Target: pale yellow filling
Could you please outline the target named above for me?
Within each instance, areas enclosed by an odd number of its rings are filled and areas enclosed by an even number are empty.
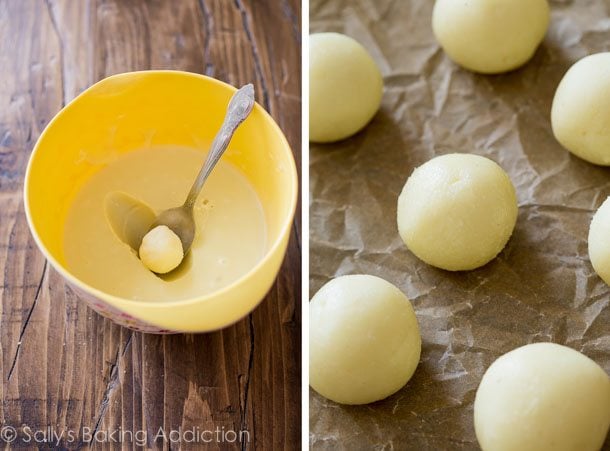
[[[114,234],[105,215],[104,200],[108,192],[121,191],[148,204],[157,212],[181,205],[203,162],[204,154],[193,149],[177,147],[164,147],[135,151],[119,158],[93,176],[82,188],[68,212],[65,228],[65,258],[68,269],[77,277],[93,287],[113,295],[136,300],[155,301],[174,301],[197,297],[222,289],[244,275],[260,261],[266,250],[267,237],[264,213],[258,197],[244,175],[229,163],[221,161],[214,170],[204,187],[195,207],[196,234],[191,250],[180,267],[165,280],[154,274],[139,260],[136,252]]]
[[[146,267],[152,271],[159,274],[165,274],[175,269],[182,262],[184,255],[183,246],[179,237],[171,229],[164,225],[159,225],[150,230],[144,237],[139,248],[139,258]]]

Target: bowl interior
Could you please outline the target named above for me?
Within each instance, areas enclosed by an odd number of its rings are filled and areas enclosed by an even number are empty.
[[[26,178],[26,201],[32,230],[42,248],[65,272],[72,273],[66,266],[64,254],[64,227],[68,211],[76,195],[84,184],[98,171],[125,153],[144,148],[167,145],[187,146],[206,152],[223,119],[227,104],[235,88],[213,79],[195,74],[170,71],[151,71],[116,75],[101,81],[84,92],[58,114],[49,125],[39,140],[32,155]],[[296,187],[294,165],[290,149],[279,128],[259,105],[237,131],[223,159],[241,170],[255,189],[264,210],[268,236],[268,252],[281,237],[287,222],[292,217]]]

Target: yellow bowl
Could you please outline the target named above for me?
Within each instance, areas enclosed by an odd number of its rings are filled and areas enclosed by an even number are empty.
[[[240,168],[257,192],[265,213],[270,243],[262,260],[245,275],[227,287],[207,295],[182,301],[157,303],[136,301],[113,296],[92,287],[75,277],[66,266],[64,255],[64,227],[68,210],[80,188],[103,166],[104,156],[111,152],[118,155],[145,147],[170,144],[204,149],[198,143],[209,143],[220,126],[229,100],[236,88],[217,80],[197,74],[175,71],[143,71],[116,75],[100,81],[81,94],[55,116],[41,135],[31,155],[25,178],[24,193],[25,209],[29,226],[37,244],[47,259],[93,309],[123,326],[150,333],[200,332],[222,328],[244,317],[258,305],[272,285],[285,254],[298,195],[298,182],[295,164],[290,148],[280,129],[263,108],[257,105],[248,119],[238,130],[223,158]],[[84,148],[88,158],[83,158]]]

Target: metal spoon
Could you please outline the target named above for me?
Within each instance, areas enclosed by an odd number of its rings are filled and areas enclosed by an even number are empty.
[[[248,117],[254,106],[254,88],[252,84],[247,84],[241,88],[234,94],[229,103],[223,124],[214,139],[203,166],[191,188],[183,205],[163,211],[159,214],[149,230],[160,225],[164,225],[171,229],[181,240],[185,256],[189,252],[195,235],[195,225],[193,213],[193,206],[205,182],[213,169],[225,151],[233,135],[240,124]]]
[[[245,120],[252,110],[254,105],[254,89],[252,84],[248,84],[237,91],[230,100],[223,123],[213,142],[203,165],[182,206],[166,210],[158,215],[146,204],[122,192],[112,192],[107,195],[105,201],[106,216],[111,227],[119,239],[127,244],[137,253],[143,238],[151,229],[159,225],[166,225],[180,238],[183,248],[185,259],[194,239],[195,231],[195,226],[193,214],[193,206],[206,180],[226,149],[237,127]]]

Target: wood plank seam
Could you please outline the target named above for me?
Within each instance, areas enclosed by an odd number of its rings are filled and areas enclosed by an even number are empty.
[[[210,47],[211,37],[214,33],[214,19],[210,12],[205,0],[199,0],[198,3],[202,14],[203,20],[203,25],[205,29],[206,34],[206,38],[203,44],[203,55],[205,67],[204,70],[205,75],[209,76],[213,76],[214,70],[214,64],[210,60]]]
[[[253,37],[253,35],[249,21],[249,15],[243,4],[242,0],[233,0],[241,16],[244,31],[249,42],[255,67],[255,71],[260,84],[263,95],[263,104],[266,110],[273,116],[273,110],[270,103],[269,94],[265,79],[263,75],[262,66],[256,41]]]
[[[250,332],[250,350],[248,360],[248,366],[245,383],[244,382],[243,406],[240,406],[241,414],[240,430],[244,431],[248,429],[247,415],[248,411],[248,402],[250,387],[250,380],[253,367],[253,362],[255,346],[255,330],[254,328],[252,314],[248,314],[248,320]],[[246,450],[246,443],[242,441],[241,447],[242,451]],[[240,385],[238,379],[238,386],[242,386]],[[241,402],[241,395],[240,400]]]
[[[60,84],[61,88],[62,108],[68,103],[66,89],[65,90],[66,71],[66,67],[64,63],[64,42],[60,33],[56,18],[53,12],[53,8],[49,0],[45,0],[45,3],[50,22],[53,30],[57,38],[59,45],[59,58],[58,56],[60,70],[61,80]]]
[[[293,36],[296,42],[300,45],[301,43],[301,37],[299,21],[298,17],[294,10],[288,1],[289,0],[281,0],[282,7],[284,14],[288,19],[292,26]]]
[[[114,361],[109,368],[109,378],[100,406],[98,410],[98,414],[93,423],[94,425],[92,436],[95,436],[107,411],[112,393],[119,385],[119,376],[120,358],[124,356],[131,343],[134,332],[130,332],[129,336],[123,348],[122,352],[119,353],[121,346],[117,346],[116,355]]]
[[[18,359],[23,337],[28,326],[33,312],[38,302],[40,296],[43,283],[46,272],[47,272],[48,262],[45,260],[41,277],[37,287],[37,289],[34,300],[29,310],[25,321],[22,327],[17,344],[16,350],[13,358],[12,363],[7,376],[7,382],[10,381]]]

